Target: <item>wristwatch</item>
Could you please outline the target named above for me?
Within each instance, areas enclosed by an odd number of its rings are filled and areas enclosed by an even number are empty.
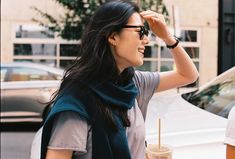
[[[179,43],[179,39],[175,37],[174,37],[176,41],[173,45],[166,45],[166,47],[170,49],[174,49],[178,44]]]

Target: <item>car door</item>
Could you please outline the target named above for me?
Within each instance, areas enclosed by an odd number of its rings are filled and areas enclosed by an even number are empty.
[[[4,109],[6,108],[5,101],[5,94],[4,96],[5,92],[2,88],[4,85],[5,79],[6,81],[7,72],[7,68],[5,67],[1,67],[1,118],[3,116],[3,112],[7,111]]]
[[[53,79],[50,79],[50,73],[46,71],[38,69],[26,67],[11,67],[9,70],[9,74],[4,85],[3,91],[4,105],[2,114],[4,114],[4,122],[42,122],[42,115],[46,105],[45,103],[48,102],[52,93],[56,88]]]

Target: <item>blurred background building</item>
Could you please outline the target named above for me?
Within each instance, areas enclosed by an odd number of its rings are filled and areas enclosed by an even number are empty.
[[[199,70],[200,78],[192,87],[197,87],[202,84],[235,65],[235,0],[199,0],[195,1],[181,0],[163,0],[169,13],[170,24],[172,32],[181,40],[181,44],[186,50]],[[47,28],[40,25],[31,19],[41,16],[32,8],[35,7],[58,18],[65,9],[54,0],[42,0],[38,1],[32,0],[1,0],[1,62],[22,61],[30,61],[64,68],[68,66],[75,58],[79,54],[78,50],[79,46],[79,40],[65,40],[58,36],[58,33],[53,32]],[[174,63],[169,51],[163,42],[152,35],[150,37],[151,41],[146,50],[144,65],[136,69],[154,71],[165,71],[174,69]],[[141,5],[141,0],[137,0],[137,4]]]

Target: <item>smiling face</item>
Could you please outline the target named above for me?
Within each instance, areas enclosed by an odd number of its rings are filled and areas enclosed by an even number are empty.
[[[125,68],[133,66],[133,67],[142,65],[144,56],[145,45],[149,43],[149,41],[146,35],[144,35],[143,39],[140,39],[140,32],[141,28],[139,27],[134,28],[128,27],[129,28],[124,28],[118,33],[114,33],[109,37],[109,41],[111,45],[111,49],[115,59],[118,68],[121,73]],[[143,21],[139,14],[137,13],[133,13],[131,17],[130,17],[126,26],[143,26]]]

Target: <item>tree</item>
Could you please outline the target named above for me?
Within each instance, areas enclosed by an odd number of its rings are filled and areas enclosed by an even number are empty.
[[[64,7],[65,9],[64,15],[57,19],[50,15],[50,14],[42,12],[41,10],[35,7],[33,7],[34,10],[40,14],[43,18],[43,20],[35,19],[34,17],[33,21],[37,22],[41,25],[48,28],[54,32],[58,32],[58,35],[62,37],[63,39],[72,40],[78,40],[80,39],[85,26],[88,22],[89,18],[87,18],[92,16],[96,8],[106,2],[108,0],[54,0],[58,3]],[[140,9],[144,10],[149,9],[159,12],[168,17],[168,12],[165,5],[163,4],[162,0],[139,0],[141,5]]]

